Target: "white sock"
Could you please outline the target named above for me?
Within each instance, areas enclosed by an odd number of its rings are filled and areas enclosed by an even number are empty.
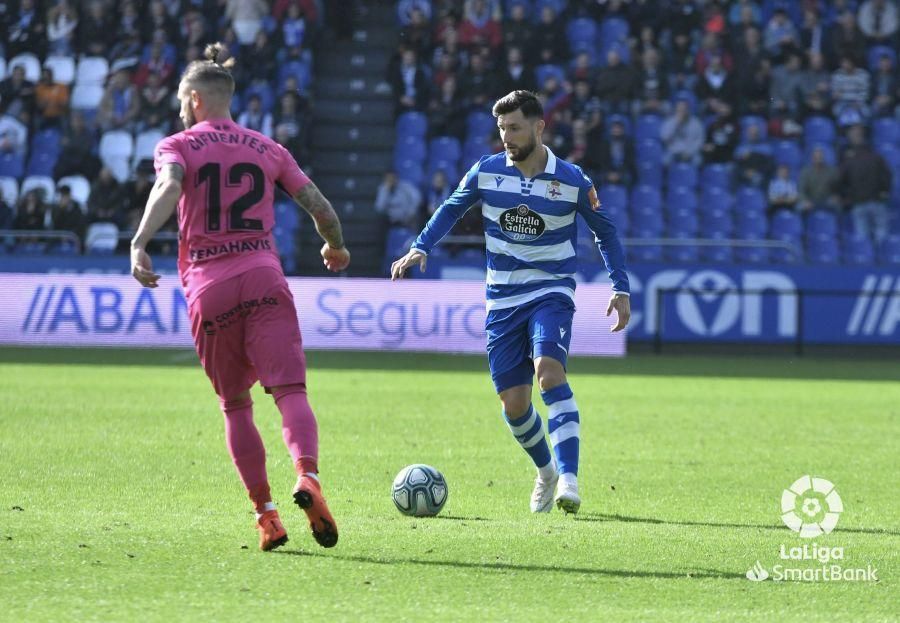
[[[277,508],[274,502],[269,502],[265,503],[264,508],[264,512],[275,510]],[[258,520],[262,515],[262,513],[256,513],[256,519]]]
[[[549,481],[553,479],[557,472],[555,461],[551,460],[548,464],[542,467],[538,468],[538,474],[540,479],[545,482]]]
[[[569,486],[577,488],[577,477],[575,474],[567,472],[567,473],[560,474],[560,485],[565,486]]]

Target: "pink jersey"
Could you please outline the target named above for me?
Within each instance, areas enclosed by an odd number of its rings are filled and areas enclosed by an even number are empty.
[[[257,266],[270,266],[282,270],[272,231],[274,224],[273,200],[276,182],[291,196],[310,181],[289,152],[282,146],[262,134],[242,127],[230,119],[214,119],[199,123],[189,129],[163,139],[156,147],[154,162],[157,172],[167,164],[179,164],[183,169],[182,195],[178,207],[178,222],[180,234],[178,267],[186,297],[189,303],[213,283],[232,277]]]

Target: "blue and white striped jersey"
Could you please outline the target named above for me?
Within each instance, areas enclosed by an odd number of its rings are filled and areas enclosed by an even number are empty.
[[[487,268],[487,311],[518,306],[547,296],[562,295],[574,300],[577,234],[576,213],[581,215],[595,234],[615,291],[629,293],[623,249],[612,221],[600,207],[592,182],[579,167],[559,159],[547,148],[548,160],[545,170],[532,179],[526,179],[504,153],[482,157],[464,176],[459,186],[436,211],[412,246],[428,254],[472,205],[481,200],[486,242]]]

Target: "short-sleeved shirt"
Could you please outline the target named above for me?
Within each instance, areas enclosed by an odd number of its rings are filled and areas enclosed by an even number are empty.
[[[257,266],[270,266],[282,270],[272,231],[274,224],[274,196],[276,183],[292,196],[310,181],[285,148],[262,134],[245,128],[228,119],[212,119],[197,124],[191,128],[163,139],[155,148],[154,163],[157,173],[167,164],[178,164],[184,171],[182,193],[178,206],[179,246],[178,272],[189,304],[212,283],[232,277]]]

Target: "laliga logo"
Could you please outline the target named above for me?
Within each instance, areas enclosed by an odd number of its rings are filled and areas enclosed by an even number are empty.
[[[804,475],[783,491],[781,501],[782,519],[787,527],[798,533],[801,538],[812,538],[832,532],[843,509],[842,501],[833,484],[827,480]]]

